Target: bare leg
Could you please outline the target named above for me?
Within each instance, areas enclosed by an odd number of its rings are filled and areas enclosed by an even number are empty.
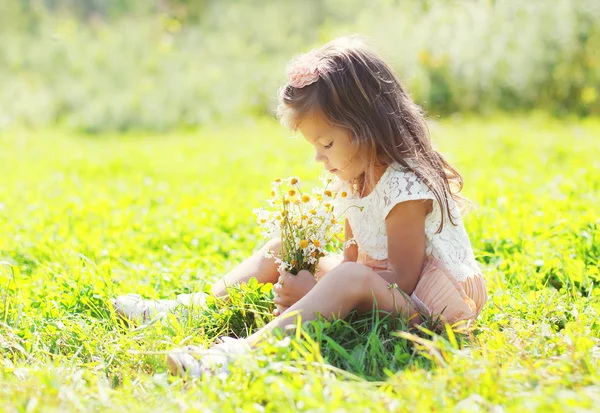
[[[225,302],[229,298],[227,288],[239,283],[246,283],[252,278],[256,278],[259,283],[276,283],[279,276],[278,267],[274,259],[265,257],[265,253],[270,250],[277,256],[280,256],[282,244],[280,238],[274,238],[269,241],[257,251],[237,266],[222,278],[211,285],[213,295],[222,298]],[[113,299],[112,303],[117,313],[132,320],[139,319],[143,322],[150,321],[156,314],[171,311],[183,304],[188,307],[192,302],[196,305],[202,305],[205,295],[201,292],[190,294],[179,294],[177,300],[144,300],[137,294],[130,294]],[[319,270],[316,275],[318,279],[342,260],[342,255],[334,255],[321,258],[319,262]]]
[[[339,265],[332,269],[302,298],[277,318],[257,332],[246,339],[233,339],[216,345],[207,350],[192,346],[172,350],[167,357],[167,365],[173,374],[182,376],[188,374],[199,377],[207,370],[214,370],[215,366],[221,369],[226,368],[230,356],[239,353],[246,353],[259,342],[268,337],[274,328],[282,328],[285,334],[300,321],[307,321],[315,319],[319,313],[329,318],[345,318],[353,308],[362,313],[374,310],[396,313],[411,317],[409,325],[421,322],[410,298],[397,290],[388,288],[388,282],[365,264],[348,262]],[[201,358],[196,360],[194,354]]]
[[[363,314],[372,311],[375,299],[378,310],[409,316],[417,315],[410,320],[409,325],[420,323],[421,320],[410,298],[406,298],[396,289],[388,289],[388,282],[370,268],[360,263],[343,263],[333,269],[323,277],[309,293],[289,308],[280,316],[246,339],[250,346],[254,346],[275,328],[281,328],[285,331],[287,327],[295,326],[300,315],[302,322],[317,319],[317,312],[326,317],[345,318],[354,308]]]
[[[278,267],[273,258],[267,258],[264,256],[267,251],[272,250],[278,257],[281,250],[281,241],[277,237],[268,242],[260,249],[237,266],[222,278],[216,282],[212,284],[212,294],[218,297],[223,297],[227,296],[227,292],[226,287],[230,287],[235,284],[248,282],[252,277],[256,278],[259,283],[276,283],[279,276],[277,268]]]
[[[245,283],[253,277],[261,283],[275,283],[279,275],[274,259],[265,257],[265,253],[270,250],[278,257],[281,250],[281,240],[275,237],[221,279],[212,285],[212,294],[226,301],[229,297],[226,288],[239,283]],[[115,309],[116,313],[133,321],[139,321],[143,323],[151,321],[156,315],[173,311],[182,305],[187,306],[192,304],[202,306],[206,296],[202,291],[191,294],[179,294],[176,300],[144,300],[137,294],[130,294],[112,299],[112,304]]]

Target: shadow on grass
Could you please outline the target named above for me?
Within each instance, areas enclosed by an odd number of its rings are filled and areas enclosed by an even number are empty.
[[[303,348],[305,352],[318,351],[321,359],[335,368],[343,370],[370,381],[384,380],[405,369],[416,368],[429,369],[436,365],[446,365],[448,361],[445,352],[460,349],[469,343],[476,331],[472,329],[459,334],[459,328],[444,324],[440,319],[421,314],[423,321],[419,326],[408,327],[408,319],[385,312],[373,312],[366,315],[353,311],[344,319],[329,320],[321,316],[316,320],[301,323],[301,332],[292,333],[297,348]],[[248,284],[237,285],[229,289],[230,300],[209,299],[205,307],[190,312],[188,317],[182,320],[191,335],[213,339],[220,336],[246,337],[273,320],[272,285],[259,283],[252,279]],[[284,336],[281,330],[275,330],[272,335],[280,339]]]

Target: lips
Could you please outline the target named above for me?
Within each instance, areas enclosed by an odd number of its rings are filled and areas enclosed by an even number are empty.
[[[337,169],[332,169],[328,171],[331,173],[333,173],[337,171]]]

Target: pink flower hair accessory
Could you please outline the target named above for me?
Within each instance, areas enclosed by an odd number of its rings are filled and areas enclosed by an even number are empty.
[[[302,88],[315,82],[319,79],[319,73],[318,64],[319,60],[315,57],[310,55],[302,55],[293,62],[292,63],[288,71],[288,80],[290,85],[296,88]]]

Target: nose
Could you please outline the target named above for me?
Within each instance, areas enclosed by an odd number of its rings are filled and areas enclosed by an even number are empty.
[[[318,162],[325,162],[326,158],[327,159],[323,154],[318,151],[317,152],[315,157],[315,161]]]

